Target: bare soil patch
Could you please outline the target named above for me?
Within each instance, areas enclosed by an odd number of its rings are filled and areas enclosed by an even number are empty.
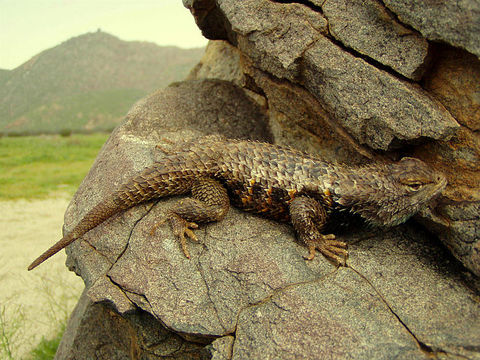
[[[23,358],[43,337],[52,338],[73,309],[83,288],[83,281],[64,266],[66,256],[64,250],[30,273],[26,270],[29,263],[61,237],[63,215],[68,204],[67,196],[57,196],[52,198],[37,200],[26,200],[0,201],[0,308],[2,316],[0,320],[0,329],[6,330],[7,338],[0,341],[8,340],[13,358]]]

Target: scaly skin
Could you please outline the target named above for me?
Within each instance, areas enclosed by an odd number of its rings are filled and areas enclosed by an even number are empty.
[[[174,233],[178,237],[185,255],[190,257],[184,235],[196,240],[193,230],[197,227],[196,221],[202,223],[221,220],[229,210],[229,200],[237,207],[277,220],[290,222],[309,249],[308,259],[313,259],[316,249],[336,265],[344,265],[347,257],[346,244],[336,240],[334,235],[321,233],[327,225],[342,223],[351,216],[358,217],[371,224],[379,226],[394,226],[404,222],[440,193],[446,186],[446,178],[418,159],[405,158],[396,163],[378,163],[360,167],[352,167],[340,164],[333,164],[295,150],[263,143],[205,137],[184,151],[169,155],[129,180],[90,211],[73,230],[33,262],[28,269],[32,269],[116,213],[153,199],[192,192],[192,197],[181,201],[170,210],[167,218]]]

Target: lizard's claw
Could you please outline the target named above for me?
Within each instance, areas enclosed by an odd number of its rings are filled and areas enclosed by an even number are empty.
[[[335,234],[328,234],[326,235],[321,235],[321,238],[314,240],[309,241],[307,244],[309,250],[309,254],[307,257],[303,257],[307,260],[312,260],[315,256],[315,250],[317,250],[323,254],[326,258],[337,266],[346,266],[346,262],[348,255],[347,244],[341,241],[335,240]]]
[[[198,242],[198,239],[192,229],[197,229],[198,225],[193,222],[189,222],[185,220],[178,215],[173,213],[169,216],[168,220],[170,224],[172,231],[179,241],[183,251],[186,257],[190,260],[190,254],[186,242],[185,235],[194,241]]]
[[[152,228],[150,232],[150,234],[152,237],[155,233],[158,227],[159,227],[164,224],[167,220],[167,219],[165,216],[164,218],[157,222]]]

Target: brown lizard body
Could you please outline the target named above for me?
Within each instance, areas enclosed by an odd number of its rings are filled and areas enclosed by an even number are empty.
[[[179,239],[185,254],[189,258],[185,235],[196,240],[193,230],[201,223],[221,220],[226,215],[231,201],[237,207],[277,220],[291,222],[300,237],[310,250],[307,259],[313,259],[316,249],[337,265],[344,265],[347,257],[346,244],[335,239],[335,235],[322,233],[328,223],[333,223],[351,215],[361,218],[368,223],[380,226],[393,226],[404,222],[443,190],[446,185],[446,178],[418,159],[405,158],[396,163],[379,163],[358,167],[329,163],[299,151],[263,143],[206,137],[186,150],[165,157],[126,182],[91,210],[70,232],[33,262],[28,269],[32,269],[113,215],[143,202],[172,195],[191,193],[192,197],[184,199],[170,209],[167,218],[174,233]]]

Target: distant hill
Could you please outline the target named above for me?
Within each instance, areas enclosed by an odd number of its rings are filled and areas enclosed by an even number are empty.
[[[184,49],[173,47],[161,47],[153,43],[133,41],[129,42],[121,40],[109,34],[100,31],[72,38],[55,47],[42,52],[14,70],[0,70],[0,133],[54,133],[68,130],[77,131],[110,129],[120,122],[122,118],[133,103],[155,89],[164,87],[172,82],[183,79],[203,55],[204,48]]]
[[[3,69],[0,69],[0,87],[4,81],[6,81],[9,76],[11,72],[11,71]]]

